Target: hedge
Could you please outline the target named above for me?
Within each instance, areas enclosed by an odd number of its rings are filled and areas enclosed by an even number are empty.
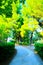
[[[35,49],[38,53],[43,60],[43,43],[39,42],[35,42]]]

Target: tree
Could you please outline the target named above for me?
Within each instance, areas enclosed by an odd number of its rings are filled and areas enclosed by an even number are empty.
[[[28,31],[32,31],[30,32],[31,34],[30,41],[30,45],[32,42],[33,32],[39,27],[38,22],[36,19],[32,18],[27,18],[25,17],[24,23],[21,27],[21,34],[20,32],[21,36],[21,37],[25,37],[24,36],[28,29]]]
[[[22,6],[25,6],[22,8],[26,10],[23,10],[23,11],[29,15],[30,13],[30,16],[38,17],[39,18],[43,17],[43,0],[26,0],[26,4]],[[27,11],[28,12],[26,12],[26,11]]]
[[[12,23],[10,22],[5,22],[5,21],[1,15],[0,16],[0,42],[3,43],[7,43],[7,40],[10,35],[10,33],[12,29]]]
[[[27,32],[28,30],[28,32],[31,31],[31,38],[30,42],[32,39],[33,33],[39,26],[39,22],[38,24],[39,18],[40,20],[43,16],[43,7],[42,9],[43,5],[43,0],[38,0],[40,1],[34,0],[0,0],[0,15],[2,16],[2,20],[6,21],[3,23],[7,22],[10,23],[11,22],[12,23],[11,27],[12,25],[13,37],[14,35],[13,39],[14,37],[18,42],[19,44],[19,40],[25,36],[26,36],[26,33],[28,36]],[[32,2],[32,3],[31,4],[31,2]],[[42,23],[42,25],[43,25],[43,24]],[[30,34],[30,33],[29,32],[29,34]]]
[[[26,22],[27,19],[29,24],[29,20],[28,19],[31,19],[30,22],[29,26],[28,25],[26,25],[26,23],[25,23],[25,28],[24,29],[28,29],[29,30],[30,29],[30,31],[32,31],[33,32],[33,30],[35,31],[37,28],[40,27],[41,25],[39,26],[40,23],[39,21],[43,17],[43,8],[42,7],[43,7],[43,0],[39,0],[38,2],[37,0],[27,0],[25,1],[25,4],[22,5],[21,13],[22,13],[23,19],[25,19],[25,22]],[[35,21],[39,22],[38,25],[34,25],[35,24]],[[32,40],[33,33],[31,34],[31,40],[30,41]],[[34,24],[33,24],[33,22],[31,23],[31,21],[34,21]],[[22,36],[25,36],[23,35],[23,32],[21,33],[22,34]],[[24,24],[22,28],[24,27]],[[36,28],[33,28],[36,27]],[[33,2],[31,3],[31,2]],[[31,19],[31,18],[33,18]],[[32,19],[34,19],[32,20]],[[29,27],[29,28],[28,28]],[[25,33],[25,32],[24,32]]]

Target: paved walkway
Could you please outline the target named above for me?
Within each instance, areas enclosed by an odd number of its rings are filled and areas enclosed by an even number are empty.
[[[16,46],[15,49],[16,47],[17,52],[16,56],[14,56],[9,65],[43,65],[43,61],[41,59],[38,55],[33,52],[35,51],[32,51],[32,50],[22,46]]]

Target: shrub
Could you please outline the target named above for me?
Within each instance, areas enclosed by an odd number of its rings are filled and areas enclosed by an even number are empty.
[[[29,42],[24,41],[26,42],[22,41],[24,42],[19,42],[20,45],[27,45],[25,46],[29,45]]]
[[[40,42],[35,42],[35,49],[43,60],[43,42],[38,41]]]
[[[1,49],[0,54],[0,61],[2,61],[2,63],[5,59],[6,62],[7,58],[8,60],[10,56],[15,52],[14,43],[10,42],[6,44],[1,44],[0,42],[0,51]]]

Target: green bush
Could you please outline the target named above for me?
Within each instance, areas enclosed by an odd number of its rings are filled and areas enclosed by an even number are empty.
[[[25,46],[29,45],[29,43],[25,41],[26,42],[19,42],[20,45],[27,45]]]
[[[35,42],[35,49],[38,53],[43,60],[43,43],[41,42]]]
[[[10,43],[2,44],[0,42],[0,51],[1,49],[0,54],[0,60],[3,61],[4,61],[5,58],[7,60],[15,51],[14,43],[12,42],[8,42]]]

